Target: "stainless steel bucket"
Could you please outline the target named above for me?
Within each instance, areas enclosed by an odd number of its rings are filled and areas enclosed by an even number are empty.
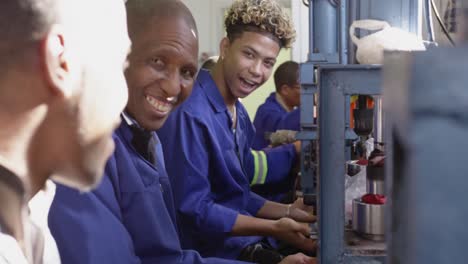
[[[383,240],[385,232],[384,215],[385,205],[369,204],[363,203],[360,198],[353,200],[353,221],[352,219],[353,228],[358,234],[368,239],[379,241]]]

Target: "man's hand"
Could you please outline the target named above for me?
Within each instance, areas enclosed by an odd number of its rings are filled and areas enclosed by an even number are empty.
[[[317,263],[315,258],[309,257],[301,253],[299,253],[297,254],[288,256],[282,260],[279,264],[315,264]]]
[[[309,238],[310,232],[311,234],[311,229],[309,225],[305,223],[299,223],[292,219],[288,218],[282,218],[275,221],[272,236],[278,239],[286,242],[302,250],[307,251],[314,251],[316,248],[316,241]]]
[[[298,198],[294,203],[290,205],[289,211],[289,215],[286,216],[289,217],[297,221],[301,222],[312,223],[316,221],[316,217],[313,214],[313,207],[305,205],[303,202],[303,198]]]

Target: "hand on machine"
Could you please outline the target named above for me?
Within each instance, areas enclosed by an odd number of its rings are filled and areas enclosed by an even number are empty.
[[[304,204],[302,198],[298,198],[294,203],[287,205],[287,209],[284,217],[276,221],[275,226],[277,239],[287,242],[296,247],[307,252],[312,252],[316,250],[316,241],[310,238],[310,234],[312,233],[312,229],[310,225],[316,221],[316,217],[313,214],[313,208]]]
[[[309,223],[301,223],[289,218],[284,217],[276,221],[274,225],[275,232],[275,237],[280,240],[288,243],[293,246],[306,252],[314,252],[316,249],[316,240],[309,239],[309,236],[312,230]]]

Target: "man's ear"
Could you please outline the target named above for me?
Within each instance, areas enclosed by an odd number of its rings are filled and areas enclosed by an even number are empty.
[[[280,95],[287,96],[289,93],[289,86],[287,84],[283,84],[282,86],[281,84],[279,91],[278,91]]]
[[[224,59],[227,52],[230,46],[230,40],[226,37],[224,37],[220,42],[220,52],[219,59],[222,60]]]
[[[44,66],[45,76],[52,93],[56,95],[67,97],[71,95],[72,91],[72,87],[69,64],[69,59],[67,51],[67,42],[63,31],[58,25],[54,25],[43,40],[41,47],[41,59]]]

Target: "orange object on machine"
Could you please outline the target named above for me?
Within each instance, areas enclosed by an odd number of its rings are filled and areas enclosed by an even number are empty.
[[[353,110],[357,108],[358,95],[352,95],[350,101],[350,128],[354,128],[354,114]],[[367,96],[367,100],[366,101],[368,110],[369,109],[373,109],[374,107],[374,101],[371,96]]]

